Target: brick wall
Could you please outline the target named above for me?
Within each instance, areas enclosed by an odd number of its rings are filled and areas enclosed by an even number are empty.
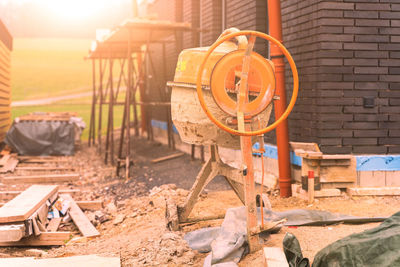
[[[191,23],[192,27],[198,29],[200,28],[200,0],[183,0],[183,21]],[[200,33],[198,32],[185,32],[183,35],[183,48],[198,47],[200,44]]]
[[[400,10],[400,3],[395,0],[371,0],[311,1],[283,0],[282,6],[284,41],[294,58],[299,69],[301,93],[290,120],[291,139],[297,141],[310,141],[320,143],[322,151],[326,153],[384,154],[389,153],[400,153],[400,74]],[[372,101],[372,106],[365,105],[368,101]]]
[[[262,32],[266,33],[268,29],[267,20],[267,1],[261,0],[226,0],[226,28],[235,27],[241,30],[253,30]],[[262,54],[262,55],[267,56],[267,43],[259,39],[257,39],[255,47],[255,51]]]
[[[222,0],[201,0],[200,3],[201,13],[201,17],[200,21],[202,30],[203,29],[207,31],[202,33],[201,42],[203,46],[207,46],[212,44],[218,37],[222,31]]]

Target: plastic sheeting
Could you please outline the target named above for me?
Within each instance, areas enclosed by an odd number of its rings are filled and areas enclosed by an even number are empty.
[[[242,207],[232,208],[228,209],[221,227],[216,227],[200,229],[186,234],[184,238],[192,249],[197,249],[201,252],[207,252],[211,251],[211,254],[207,256],[204,263],[203,267],[235,266],[245,254],[248,250],[247,240],[246,219],[246,210],[243,205]],[[304,210],[300,209],[281,212],[274,212],[270,210],[264,209],[264,221],[276,222],[284,219],[288,220],[283,224],[286,226],[326,225],[340,223],[359,223],[383,221],[386,218],[363,218],[315,210]],[[280,227],[274,227],[270,232],[278,231]],[[258,207],[258,219],[260,222],[260,210]]]
[[[33,155],[37,156],[58,155],[73,155],[74,153],[75,136],[80,136],[81,131],[85,128],[85,124],[81,118],[72,117],[70,121],[28,121],[14,122],[7,134],[4,142],[20,155]]]

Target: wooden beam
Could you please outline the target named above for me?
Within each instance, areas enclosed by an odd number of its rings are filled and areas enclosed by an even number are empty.
[[[86,237],[96,237],[100,235],[100,234],[97,230],[92,224],[73,199],[69,194],[62,194],[61,197],[69,201],[71,207],[69,213],[76,226],[77,226],[82,234]]]
[[[72,182],[78,180],[79,180],[80,175],[75,173],[71,173],[73,174],[62,174],[42,175],[20,176],[12,176],[4,177],[3,179],[3,183],[7,184],[36,183],[47,183],[68,182]]]
[[[41,166],[37,167],[31,166],[33,167],[24,166],[22,167],[16,167],[16,170],[19,171],[60,171],[75,170],[75,168],[73,167],[66,167],[48,166]]]
[[[289,267],[286,257],[284,253],[281,248],[277,247],[264,247],[263,251],[264,267]]]
[[[18,156],[18,159],[25,163],[55,163],[70,162],[70,161],[72,157],[66,156],[55,157],[51,156],[45,157],[25,156]]]
[[[13,242],[0,242],[0,247],[17,246],[56,246],[65,245],[65,242],[70,239],[71,235],[71,232],[42,232],[40,235],[36,236],[31,236],[23,238],[19,241]]]
[[[103,208],[103,201],[76,201],[77,204],[81,209],[86,210],[99,210]]]
[[[180,153],[177,153],[166,156],[151,160],[151,163],[157,163],[168,160],[180,157],[184,155],[184,153],[182,152],[178,152]]]
[[[55,232],[57,231],[62,219],[63,218],[52,218],[46,228],[47,231],[50,232]]]
[[[44,203],[45,203],[48,198],[57,193],[58,187],[57,185],[33,185],[0,208],[0,223],[5,223],[23,221],[27,219]]]

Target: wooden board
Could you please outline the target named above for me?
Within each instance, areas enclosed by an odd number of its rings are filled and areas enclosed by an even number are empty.
[[[6,184],[30,183],[43,183],[72,182],[78,180],[79,180],[80,175],[75,173],[73,174],[62,174],[42,175],[20,176],[8,176],[3,178],[3,183]]]
[[[264,262],[264,266],[267,267],[289,267],[286,257],[282,249],[278,247],[264,247],[263,252]]]
[[[56,246],[65,245],[65,242],[70,239],[71,235],[71,232],[44,232],[37,236],[31,236],[23,238],[19,241],[13,242],[0,242],[0,247],[11,246]]]
[[[21,166],[23,167],[16,167],[16,170],[19,171],[62,171],[75,170],[75,168],[73,167],[65,167],[49,166],[45,166],[33,167],[35,166],[30,167],[26,166]]]
[[[48,198],[57,193],[58,187],[57,185],[33,185],[26,190],[0,208],[0,223],[5,223],[23,221],[27,219],[44,203],[45,203]]]
[[[166,156],[151,160],[151,163],[157,163],[168,160],[183,156],[185,154],[182,152],[178,152],[180,153],[176,153],[171,155]]]
[[[73,221],[80,231],[85,237],[96,237],[100,235],[100,234],[97,230],[92,224],[76,203],[69,194],[62,194],[61,197],[66,200],[70,201],[70,205],[71,207],[69,213]]]
[[[318,144],[314,143],[296,142],[289,142],[291,151],[295,151],[297,149],[301,149],[305,151],[309,151],[320,152],[320,150]]]
[[[25,163],[57,163],[70,162],[71,158],[72,157],[40,157],[24,156],[20,156],[17,158]]]
[[[29,266],[40,267],[96,267],[120,267],[120,257],[102,257],[95,255],[84,255],[82,256],[63,257],[53,258],[38,259],[31,257],[5,258],[0,258],[0,266],[25,267]]]
[[[11,200],[12,199],[16,196],[23,192],[24,191],[0,191],[0,200],[5,201]],[[57,193],[62,194],[74,194],[82,192],[78,189],[64,189],[66,190],[61,189],[57,191],[59,192]]]
[[[62,220],[62,218],[53,218],[53,220],[52,218],[46,228],[47,231],[50,232],[55,232],[57,231],[60,224]]]

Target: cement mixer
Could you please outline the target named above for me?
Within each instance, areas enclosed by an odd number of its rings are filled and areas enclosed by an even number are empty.
[[[227,181],[240,199],[247,208],[247,218],[248,238],[251,252],[259,248],[258,233],[263,230],[264,225],[257,225],[256,212],[256,200],[253,161],[252,156],[254,152],[263,153],[263,134],[274,129],[280,123],[285,120],[291,111],[297,98],[298,84],[298,78],[296,66],[290,54],[280,42],[266,34],[253,31],[242,31],[232,28],[223,32],[212,46],[186,49],[180,53],[173,82],[167,82],[172,88],[171,103],[172,119],[183,141],[192,144],[210,146],[210,157],[200,171],[184,205],[176,206],[171,200],[167,200],[167,217],[170,228],[174,230],[179,229],[179,223],[188,222],[188,217],[200,193],[211,180],[218,175],[222,175]],[[292,98],[283,115],[270,125],[268,125],[273,104],[276,83],[274,63],[253,51],[256,37],[264,39],[279,47],[288,60],[294,79]],[[242,150],[242,167],[237,169],[225,164],[220,158],[218,152],[218,146]],[[255,152],[252,148],[255,141],[261,142],[261,150]]]

